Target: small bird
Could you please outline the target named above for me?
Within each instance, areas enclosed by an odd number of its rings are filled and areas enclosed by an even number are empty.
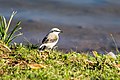
[[[63,33],[62,32],[60,29],[56,28],[52,28],[49,32],[44,38],[42,41],[42,43],[40,47],[39,46],[39,51],[44,51],[46,49],[53,49],[54,46],[58,43],[59,37],[59,33]]]

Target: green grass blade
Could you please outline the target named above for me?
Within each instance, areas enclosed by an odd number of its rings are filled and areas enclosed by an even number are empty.
[[[16,38],[24,34],[22,33],[20,33],[16,35],[15,36],[8,40],[6,44],[8,44],[14,40]]]
[[[10,37],[11,39],[13,35],[16,31],[16,30],[19,26],[21,22],[22,21],[19,21],[16,26],[15,26],[10,34],[7,39],[6,42],[8,41],[9,43]]]
[[[2,16],[0,16],[0,28],[1,40],[4,40],[5,32],[5,24]]]
[[[3,23],[3,27],[2,25],[3,29],[3,34],[4,32],[3,37],[4,35],[3,39],[4,41],[7,35],[7,32],[5,30],[7,27],[7,23],[5,18],[4,15],[2,21]]]
[[[10,17],[6,30],[6,33],[8,31],[9,27],[14,16],[17,12],[15,12],[13,11],[12,15]]]
[[[13,18],[16,13],[16,12],[13,11],[12,15],[11,15],[7,25],[5,29],[5,32],[4,41],[7,36],[7,33],[10,26],[11,22]]]
[[[4,28],[8,27],[7,26],[7,22],[4,16],[3,17]]]

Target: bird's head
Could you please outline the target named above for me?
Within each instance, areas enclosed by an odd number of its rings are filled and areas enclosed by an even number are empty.
[[[49,31],[57,34],[64,32],[60,30],[61,29],[55,28],[53,28]]]

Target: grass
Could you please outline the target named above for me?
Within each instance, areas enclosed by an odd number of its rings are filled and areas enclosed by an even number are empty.
[[[10,52],[6,52],[0,51],[0,80],[99,80],[110,79],[119,80],[120,78],[120,55],[117,55],[117,59],[115,59],[107,55],[101,55],[99,54],[95,51],[93,51],[93,55],[95,56],[90,56],[89,53],[81,53],[73,52],[65,53],[61,51],[53,50],[55,51],[46,51],[41,53],[36,50],[38,49],[34,49],[28,48],[29,47],[22,45],[21,47],[20,45],[14,46],[14,45],[10,48],[12,48],[12,51]]]
[[[19,21],[13,29],[12,31],[9,31],[11,23],[13,18],[17,12],[13,11],[11,15],[9,21],[8,19],[8,23],[7,20],[4,16],[0,16],[0,40],[6,44],[7,45],[9,45],[10,41],[11,42],[16,38],[21,35],[22,35],[21,31],[20,33],[21,27],[19,27],[19,26],[21,22]],[[17,33],[19,34],[14,34]]]

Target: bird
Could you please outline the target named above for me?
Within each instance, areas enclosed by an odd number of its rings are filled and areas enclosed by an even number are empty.
[[[40,50],[41,52],[45,50],[46,49],[50,49],[50,50],[54,48],[54,46],[58,43],[59,39],[59,33],[60,33],[64,32],[57,28],[52,28],[47,35],[43,38],[42,43],[39,48],[39,52]]]

